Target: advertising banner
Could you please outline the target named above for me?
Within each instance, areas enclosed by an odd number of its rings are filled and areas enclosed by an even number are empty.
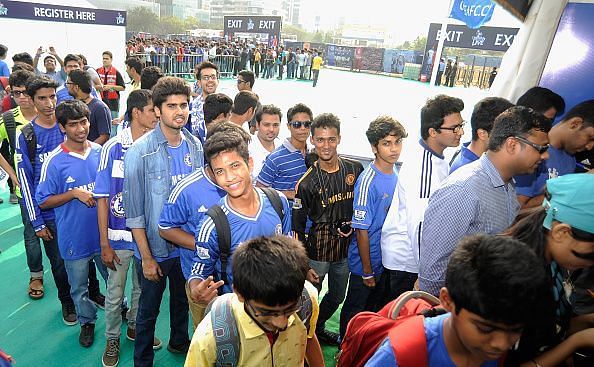
[[[381,71],[383,67],[383,63],[384,49],[382,48],[371,48],[367,47],[362,49],[362,53],[361,66],[359,69],[375,71]]]
[[[272,39],[280,40],[280,35],[282,23],[282,18],[279,16],[224,16],[224,34],[231,39],[235,33],[260,33],[269,35],[269,40]]]
[[[354,53],[354,48],[352,47],[336,45],[327,45],[325,61],[328,66],[335,66],[340,67],[347,68],[351,69],[353,65]]]
[[[382,71],[389,73],[393,73],[402,74],[404,71],[404,67],[406,63],[416,63],[416,51],[407,50],[385,49],[383,57],[383,66]]]
[[[507,51],[512,44],[519,30],[518,28],[488,27],[484,27],[474,30],[462,25],[448,25],[445,36],[444,47],[452,47],[476,49],[480,50],[503,51]],[[429,48],[433,49],[437,45],[441,31],[441,24],[431,23],[428,33],[426,55]]]

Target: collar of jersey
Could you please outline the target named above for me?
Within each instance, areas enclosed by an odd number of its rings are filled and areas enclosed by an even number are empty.
[[[228,201],[228,195],[226,195],[224,201],[226,209],[233,213],[235,215],[243,219],[251,221],[257,221],[262,211],[262,209],[264,205],[264,199],[263,195],[259,189],[258,188],[254,188],[257,194],[258,196],[259,194],[260,203],[258,211],[254,217],[247,216],[238,212],[231,207]]]

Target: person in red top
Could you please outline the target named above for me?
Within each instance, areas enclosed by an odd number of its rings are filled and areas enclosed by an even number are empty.
[[[112,65],[113,55],[110,51],[104,51],[102,54],[102,58],[103,66],[96,70],[103,84],[103,90],[101,94],[102,101],[110,108],[112,119],[116,119],[119,115],[119,110],[120,92],[125,90],[125,84],[122,74]],[[111,136],[115,135],[117,125],[112,125],[112,132]]]

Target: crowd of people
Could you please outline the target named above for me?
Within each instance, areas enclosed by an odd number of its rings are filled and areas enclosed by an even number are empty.
[[[125,61],[131,82],[124,112],[118,110],[120,93],[126,87],[109,51],[104,52],[102,68],[90,69],[81,55],[68,54],[62,60],[51,47],[42,72],[36,68],[43,48],[33,58],[27,53],[14,55],[0,126],[0,138],[14,155],[0,162],[13,181],[10,202],[20,205],[29,277],[28,294],[33,300],[44,297],[41,241],[50,262],[65,325],[80,325],[79,344],[85,348],[94,344],[97,307],[105,309],[105,348],[101,358],[104,367],[119,365],[122,313],[126,311],[126,338],[134,341],[134,365],[153,366],[155,350],[164,344],[154,332],[165,290],[169,288],[169,353],[187,354],[185,366],[246,365],[324,366],[321,344],[341,346],[340,358],[365,353],[354,365],[395,366],[422,360],[438,366],[558,366],[582,349],[594,348],[592,282],[594,259],[594,180],[575,155],[594,149],[594,100],[586,100],[564,113],[564,100],[554,92],[538,86],[527,91],[515,104],[501,97],[488,97],[474,105],[469,126],[463,119],[464,100],[443,94],[428,99],[420,109],[420,140],[411,142],[403,125],[392,116],[380,116],[370,122],[365,135],[375,159],[368,165],[337,155],[341,139],[341,119],[333,113],[315,113],[306,105],[298,102],[285,113],[269,101],[263,101],[252,91],[258,72],[245,69],[240,57],[235,98],[217,92],[221,70],[215,63],[204,61],[196,65],[194,86],[132,56]],[[380,314],[413,288],[437,297],[438,315],[421,317],[419,341],[398,323],[388,330],[357,328],[355,321],[368,311]],[[355,345],[347,341],[372,331],[380,344]],[[459,146],[465,129],[471,131],[472,141],[463,144],[450,162],[443,151]],[[326,324],[342,303],[339,330],[333,330]],[[305,77],[305,69],[292,68],[288,75]],[[129,299],[125,294],[128,272],[132,272]],[[106,284],[105,296],[100,292],[97,272]],[[280,142],[279,129],[287,129],[290,137]],[[318,296],[327,277],[327,293]],[[190,316],[194,332],[188,335]]]

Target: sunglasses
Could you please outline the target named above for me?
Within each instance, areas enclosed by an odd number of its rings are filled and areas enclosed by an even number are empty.
[[[306,128],[310,128],[312,121],[293,121],[288,123],[294,128],[301,128],[302,126]]]
[[[538,154],[544,154],[549,149],[550,145],[548,144],[544,145],[540,145],[532,142],[525,138],[518,136],[513,136],[513,138],[528,145],[532,147],[540,153]]]

